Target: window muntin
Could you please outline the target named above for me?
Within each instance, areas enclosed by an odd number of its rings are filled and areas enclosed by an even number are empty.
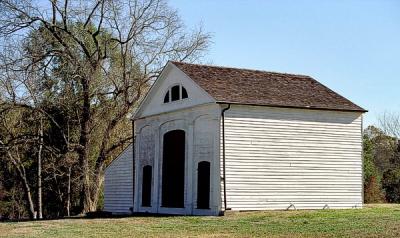
[[[167,103],[182,100],[188,98],[188,94],[186,89],[181,85],[176,85],[169,88],[164,97],[164,103]]]
[[[178,85],[174,86],[171,89],[171,101],[176,101],[181,99],[180,94],[180,86]]]

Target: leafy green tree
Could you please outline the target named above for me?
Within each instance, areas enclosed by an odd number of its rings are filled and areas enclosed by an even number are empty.
[[[364,184],[364,197],[366,202],[378,202],[382,201],[393,202],[400,202],[400,145],[398,137],[399,133],[399,117],[394,114],[385,114],[380,120],[381,127],[379,128],[370,125],[364,132],[363,140]]]
[[[364,182],[364,202],[369,203],[375,203],[384,201],[384,196],[383,192],[381,188],[381,176],[379,172],[374,163],[373,144],[371,140],[366,133],[363,136],[363,160]]]

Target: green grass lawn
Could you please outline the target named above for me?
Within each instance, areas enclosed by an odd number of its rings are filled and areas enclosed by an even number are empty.
[[[187,216],[161,217],[136,217],[105,219],[66,219],[46,221],[0,223],[0,237],[125,237],[219,237],[400,237],[400,205],[368,205],[362,209],[337,210],[285,211],[240,212],[231,212],[221,217],[191,217]]]

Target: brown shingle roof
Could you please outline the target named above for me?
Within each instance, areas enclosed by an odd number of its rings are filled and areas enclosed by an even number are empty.
[[[342,96],[336,93],[309,76],[244,69],[192,64],[177,62],[171,62],[192,79],[207,92],[219,102],[238,104],[245,104],[284,107],[306,108],[365,112],[366,110],[358,106]]]

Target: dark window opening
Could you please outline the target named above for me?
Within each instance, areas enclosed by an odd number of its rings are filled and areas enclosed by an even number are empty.
[[[142,182],[142,206],[145,207],[151,207],[151,201],[152,173],[152,166],[148,165],[143,167]]]
[[[188,95],[186,90],[183,86],[182,88],[182,99],[188,98]]]
[[[210,162],[204,161],[198,163],[198,167],[197,188],[197,208],[200,209],[208,209],[210,208],[209,204],[210,196]]]
[[[164,134],[163,141],[162,181],[162,199],[161,206],[165,207],[182,208],[184,207],[184,198],[185,164],[185,132],[182,130],[174,130]]]
[[[169,91],[168,91],[165,96],[164,99],[164,103],[168,103],[169,101]]]
[[[171,101],[176,101],[181,100],[187,98],[188,98],[188,94],[186,89],[183,87],[179,85],[175,85],[177,86],[174,86],[168,90],[164,97],[164,103],[168,103]]]
[[[179,85],[175,85],[177,86],[173,86],[171,89],[171,101],[176,101],[180,99],[180,95],[179,90],[180,92],[179,87]]]

